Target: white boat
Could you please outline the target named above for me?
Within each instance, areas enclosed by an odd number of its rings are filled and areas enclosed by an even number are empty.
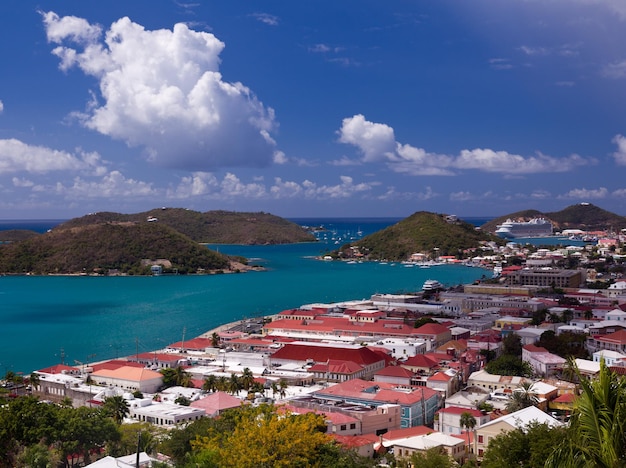
[[[422,287],[423,292],[428,292],[437,291],[443,289],[444,289],[444,287],[439,281],[435,280],[426,280]]]
[[[510,219],[503,223],[497,226],[496,235],[505,238],[545,237],[553,234],[553,227],[552,223],[544,218],[534,218],[529,221],[514,221]]]

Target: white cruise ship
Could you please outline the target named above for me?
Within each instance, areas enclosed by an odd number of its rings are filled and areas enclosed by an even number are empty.
[[[552,235],[553,231],[553,227],[551,222],[543,218],[534,218],[526,222],[519,222],[509,219],[501,225],[498,225],[495,234],[504,238],[515,238],[538,237],[544,237]]]

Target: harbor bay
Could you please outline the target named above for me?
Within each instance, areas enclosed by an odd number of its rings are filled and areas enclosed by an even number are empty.
[[[173,342],[192,338],[225,323],[273,314],[308,303],[329,302],[368,298],[375,293],[410,292],[420,290],[426,280],[435,279],[448,286],[471,282],[491,272],[463,266],[441,265],[427,269],[407,268],[400,264],[325,262],[317,259],[324,253],[336,247],[332,236],[345,238],[359,234],[364,235],[392,223],[378,220],[360,220],[349,223],[327,223],[327,239],[318,243],[258,246],[220,245],[209,246],[223,253],[248,257],[251,263],[263,266],[265,270],[238,274],[143,277],[39,276],[0,276],[0,318],[2,322],[0,346],[0,372],[12,371],[25,373],[61,362],[72,365],[96,361],[160,349]]]

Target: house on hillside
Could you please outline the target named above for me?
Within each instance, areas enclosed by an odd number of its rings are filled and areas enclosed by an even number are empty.
[[[481,459],[490,441],[498,435],[517,429],[523,429],[532,422],[536,422],[540,424],[546,424],[551,427],[557,427],[563,424],[555,418],[534,406],[530,406],[521,410],[500,417],[483,425],[476,430],[476,438],[475,447],[478,458]]]
[[[314,392],[316,398],[326,400],[330,402],[344,402],[371,406],[375,407],[390,404],[401,405],[401,428],[414,426],[432,424],[435,413],[439,406],[440,398],[439,393],[431,389],[422,387],[415,389],[402,388],[395,385],[354,379]]]

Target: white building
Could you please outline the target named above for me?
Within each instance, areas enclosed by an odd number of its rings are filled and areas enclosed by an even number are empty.
[[[205,415],[205,410],[200,408],[185,406],[169,403],[152,402],[151,400],[142,399],[140,400],[131,400],[129,403],[129,413],[130,417],[139,421],[165,427],[174,426],[180,423],[195,421],[201,418]]]

